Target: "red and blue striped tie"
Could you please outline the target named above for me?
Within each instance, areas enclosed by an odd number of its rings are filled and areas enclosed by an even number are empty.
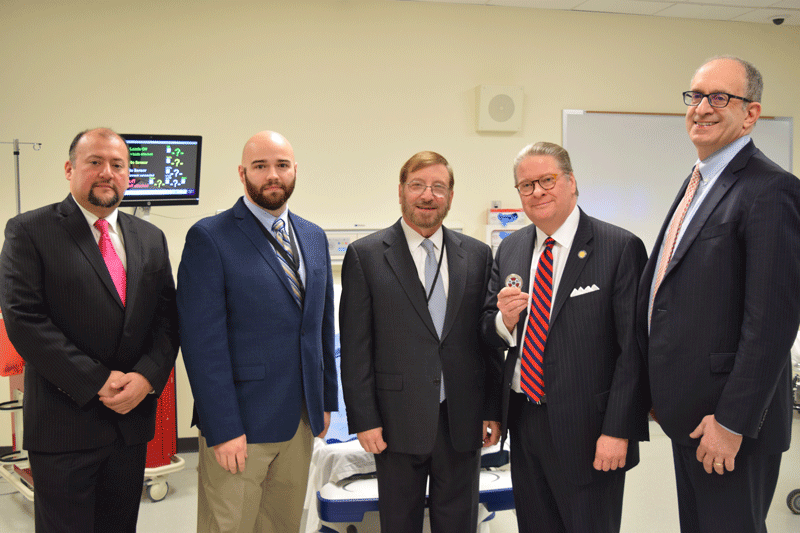
[[[555,241],[551,238],[547,238],[544,243],[545,247],[540,257],[531,295],[531,307],[523,344],[521,363],[521,376],[520,385],[523,392],[534,402],[539,403],[545,397],[543,354],[548,333],[551,305],[553,277],[553,255],[552,251]]]

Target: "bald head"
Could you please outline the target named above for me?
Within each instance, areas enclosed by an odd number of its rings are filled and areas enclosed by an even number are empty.
[[[242,166],[248,166],[257,154],[265,150],[278,150],[290,156],[291,163],[294,163],[294,156],[292,147],[286,138],[277,132],[269,131],[263,131],[256,134],[249,139],[244,147],[242,155]]]
[[[276,132],[266,131],[257,134],[250,138],[243,149],[242,162],[239,168],[240,179],[245,187],[245,194],[254,203],[276,216],[285,211],[285,205],[294,190],[297,165],[294,159],[293,149],[285,137]]]

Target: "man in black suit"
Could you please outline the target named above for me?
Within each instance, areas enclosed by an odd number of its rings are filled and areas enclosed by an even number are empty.
[[[533,224],[504,238],[497,252],[482,321],[483,336],[493,345],[510,350],[505,361],[503,399],[503,431],[511,429],[511,470],[519,531],[528,533],[569,532],[618,532],[620,528],[625,472],[639,462],[638,441],[647,440],[646,404],[641,384],[642,362],[635,332],[636,290],[647,253],[641,240],[629,232],[591,217],[576,208],[578,192],[568,153],[556,144],[541,142],[524,147],[514,162],[514,178],[525,213]]]
[[[128,184],[129,153],[125,141],[111,130],[97,129],[79,133],[72,142],[64,171],[72,192],[64,201],[19,215],[8,221],[0,263],[0,302],[9,338],[25,362],[24,447],[29,453],[35,493],[35,527],[37,532],[135,532],[143,481],[147,444],[154,436],[157,398],[167,381],[178,351],[174,284],[164,234],[152,225],[117,210]]]
[[[430,520],[433,533],[463,533],[477,530],[478,484],[481,446],[496,443],[499,437],[500,353],[481,342],[478,326],[481,308],[489,278],[492,252],[487,245],[441,226],[453,200],[453,172],[445,158],[435,152],[421,152],[411,157],[401,168],[399,190],[402,218],[395,224],[349,245],[342,268],[342,294],[340,306],[341,374],[349,427],[366,451],[376,454],[381,532],[413,533],[422,531],[427,480],[430,476]]]
[[[789,353],[800,319],[800,182],[757,150],[749,135],[761,113],[762,78],[754,66],[738,58],[720,56],[699,67],[685,96],[687,133],[697,149],[698,158],[693,175],[684,184],[668,214],[642,277],[638,313],[642,345],[647,353],[654,416],[672,441],[678,491],[682,532],[766,532],[765,519],[776,486],[782,452],[789,448],[792,421]]]

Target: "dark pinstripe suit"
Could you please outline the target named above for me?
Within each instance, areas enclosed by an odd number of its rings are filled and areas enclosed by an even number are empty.
[[[118,221],[124,240],[127,258],[127,306],[123,307],[87,221],[72,197],[68,196],[63,202],[25,213],[8,220],[0,263],[0,304],[10,340],[25,360],[24,447],[29,451],[48,454],[91,451],[117,444],[128,446],[146,444],[154,435],[157,396],[151,394],[126,415],[120,415],[102,405],[97,396],[112,370],[141,373],[159,394],[168,380],[178,349],[174,283],[164,234],[149,223],[120,212]],[[137,503],[141,490],[140,483],[134,490]]]
[[[646,259],[646,251],[640,239],[631,233],[580,212],[580,221],[552,306],[549,332],[544,353],[547,405],[542,407],[526,404],[522,413],[515,412],[516,393],[509,389],[519,353],[518,347],[509,350],[504,369],[503,428],[512,431],[512,476],[518,513],[530,506],[529,501],[549,490],[541,484],[556,484],[586,493],[606,475],[593,470],[596,443],[601,434],[629,439],[625,470],[632,468],[639,461],[638,442],[648,438],[645,404],[640,377],[642,373],[641,355],[635,336],[635,307],[638,279]],[[510,273],[523,275],[523,292],[529,291],[531,264],[537,229],[531,225],[515,232],[502,241],[495,258],[489,292],[482,320],[482,335],[493,345],[507,347],[496,331],[497,295]],[[518,464],[524,459],[515,454],[518,426],[527,425],[527,409],[544,413],[543,423],[552,435],[552,441],[535,443],[546,452],[529,463],[529,456],[522,471],[513,468],[516,456]],[[616,519],[612,517],[608,527],[589,507],[577,517],[572,505],[555,497],[563,518],[568,506],[577,531],[610,531]],[[522,312],[517,327],[517,346],[521,345],[527,312]],[[596,285],[600,290],[572,297],[573,289]],[[547,524],[528,524],[531,530],[547,532]],[[622,493],[620,480],[618,508],[612,514],[620,515]],[[554,463],[535,466],[536,460]],[[557,479],[543,471],[556,472]]]
[[[699,473],[699,479],[722,485],[695,489],[701,493],[718,495],[708,509],[699,508],[699,515],[710,518],[719,531],[759,531],[776,486],[777,468],[770,489],[764,483],[744,481],[741,494],[727,495],[724,491],[745,468],[744,458],[760,461],[768,456],[776,456],[779,464],[781,453],[789,448],[791,432],[790,364],[788,355],[800,321],[800,180],[771,162],[751,141],[729,162],[689,223],[669,265],[655,299],[648,343],[647,322],[649,292],[664,233],[689,181],[684,184],[668,214],[642,278],[638,312],[642,348],[647,352],[653,407],[660,424],[676,446],[690,449],[688,466],[702,472],[702,465],[693,456],[699,442],[688,437],[706,415],[714,414],[718,423],[744,436],[733,471],[723,475]],[[683,524],[683,531],[695,530]],[[689,498],[681,498],[682,507]]]

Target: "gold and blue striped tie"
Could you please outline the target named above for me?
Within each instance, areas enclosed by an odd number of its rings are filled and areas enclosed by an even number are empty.
[[[289,280],[294,297],[300,307],[302,308],[302,295],[300,281],[294,267],[287,262],[283,255],[279,253],[278,257],[285,272]],[[278,218],[273,223],[272,228],[290,260],[294,262],[294,257],[283,219]]]

